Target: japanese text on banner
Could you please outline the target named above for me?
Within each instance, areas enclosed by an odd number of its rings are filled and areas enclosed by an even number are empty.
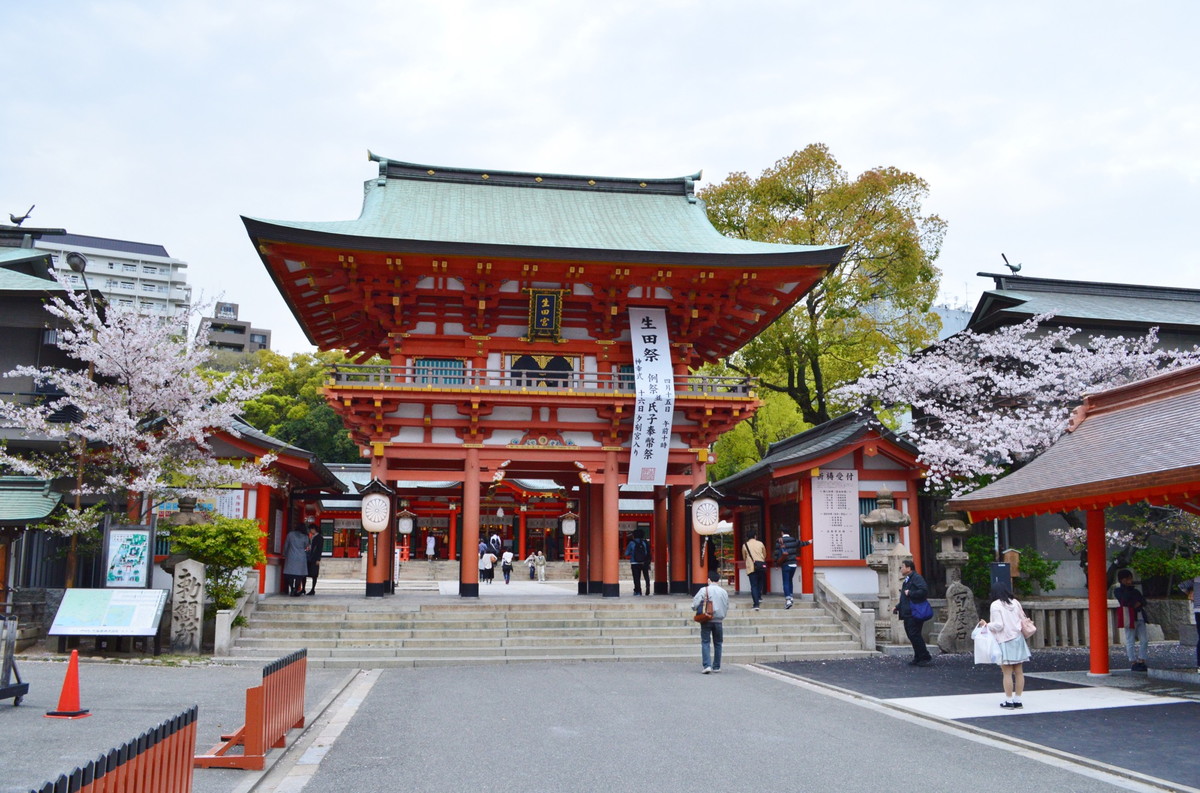
[[[629,311],[636,397],[627,489],[648,490],[665,482],[674,408],[674,383],[665,309],[631,307]]]

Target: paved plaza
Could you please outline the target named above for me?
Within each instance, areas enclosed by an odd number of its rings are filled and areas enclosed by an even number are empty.
[[[201,793],[391,790],[430,791],[605,791],[639,788],[756,790],[775,785],[808,790],[875,791],[917,779],[924,790],[1012,791],[1016,779],[1025,790],[1081,791],[1130,790],[1194,790],[1200,771],[1193,744],[1200,719],[1200,687],[1120,672],[1106,678],[1089,678],[1086,652],[1041,652],[1031,665],[1023,712],[1000,713],[999,670],[943,656],[931,668],[912,668],[901,657],[724,668],[719,675],[700,675],[697,663],[536,663],[358,671],[309,669],[306,730],[291,732],[288,749],[273,751],[266,773],[198,768],[193,789]],[[199,704],[199,748],[241,724],[243,691],[260,680],[257,668],[208,665],[169,666],[85,661],[80,666],[81,703],[93,716],[77,721],[48,720],[42,715],[55,707],[67,666],[60,661],[23,662],[19,669],[32,688],[20,707],[0,702],[0,793],[23,793],[189,706]],[[1187,661],[1190,649],[1158,645],[1151,665]]]

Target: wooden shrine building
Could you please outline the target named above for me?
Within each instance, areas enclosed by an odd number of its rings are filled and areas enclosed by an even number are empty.
[[[362,213],[357,220],[322,222],[243,220],[261,258],[310,341],[321,349],[347,349],[360,364],[334,370],[325,394],[370,459],[372,478],[389,485],[395,500],[432,508],[429,493],[404,492],[396,483],[453,483],[440,497],[454,524],[462,596],[478,596],[478,571],[474,553],[496,486],[506,480],[553,480],[563,490],[567,524],[578,522],[577,542],[581,592],[618,597],[621,485],[637,486],[655,500],[651,543],[656,592],[686,592],[699,573],[698,542],[686,532],[685,491],[705,481],[710,446],[720,434],[750,415],[759,404],[748,380],[695,375],[697,369],[737,350],[798,301],[844,253],[844,248],[782,245],[726,238],[713,228],[693,190],[696,176],[667,179],[605,178],[414,165],[371,155],[379,174],[366,182]],[[368,564],[368,590],[389,580],[392,532],[380,533],[386,552]]]
[[[1194,365],[1087,396],[1073,416],[1066,433],[1025,466],[980,489],[952,500],[947,508],[967,512],[970,521],[1065,512],[1079,510],[1086,514],[1088,576],[1090,673],[1109,673],[1107,602],[1108,595],[1105,508],[1141,502],[1174,507],[1200,515],[1200,394],[1200,365]]]
[[[876,593],[879,579],[865,561],[873,549],[871,531],[861,526],[859,518],[874,509],[879,492],[886,490],[895,498],[895,508],[910,515],[910,523],[885,540],[888,544],[903,543],[910,549],[918,569],[923,569],[922,511],[917,507],[925,469],[917,462],[918,448],[884,427],[869,408],[862,408],[770,445],[762,461],[713,484],[722,495],[722,510],[734,520],[734,548],[739,548],[752,530],[768,548],[768,559],[783,532],[813,544],[801,548],[799,592],[810,594],[814,591],[814,572],[822,572],[840,592]],[[782,590],[780,570],[768,560],[767,592]],[[740,552],[735,553],[738,589],[749,588]]]

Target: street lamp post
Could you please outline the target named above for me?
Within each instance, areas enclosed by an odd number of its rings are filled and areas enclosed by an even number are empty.
[[[74,508],[77,515],[82,509],[82,492],[87,442],[80,434],[77,441],[79,445],[77,457],[76,483],[74,497]],[[70,269],[82,277],[87,302],[92,311],[95,312],[95,305],[86,277],[87,258],[78,252],[69,252],[66,256],[66,262]],[[72,532],[65,565],[65,588],[73,588],[77,567],[78,540],[77,532]],[[88,361],[88,375],[90,381],[94,375],[94,362]]]

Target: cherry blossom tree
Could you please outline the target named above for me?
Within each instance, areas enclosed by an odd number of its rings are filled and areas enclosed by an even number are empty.
[[[224,485],[270,483],[266,470],[273,457],[233,462],[216,459],[209,438],[220,429],[236,434],[234,419],[244,402],[262,393],[262,387],[244,373],[216,373],[204,367],[212,352],[206,341],[207,330],[203,323],[191,334],[188,321],[201,310],[169,318],[141,314],[110,305],[101,314],[86,292],[76,292],[60,277],[66,297],[50,297],[45,310],[65,323],[57,344],[84,366],[74,369],[19,366],[4,377],[31,377],[43,390],[60,395],[35,405],[0,402],[0,422],[21,428],[26,436],[61,441],[53,452],[34,453],[0,448],[0,468],[53,480],[74,480],[74,506],[68,506],[48,528],[74,536],[96,526],[97,509],[80,507],[81,497],[98,495],[110,503],[121,503],[129,493],[140,497],[141,521],[147,520],[153,507],[164,499],[207,494]],[[68,559],[68,581],[74,567]]]
[[[1158,349],[1156,328],[1141,337],[1093,336],[1080,343],[1078,329],[1045,324],[1052,315],[1047,314],[986,334],[963,331],[909,358],[893,358],[871,374],[839,390],[839,396],[873,402],[885,408],[911,408],[914,422],[908,436],[920,450],[920,460],[928,467],[927,490],[958,495],[973,490],[1040,454],[1066,430],[1071,414],[1085,394],[1142,379],[1161,371],[1200,361],[1200,348],[1182,351]]]

